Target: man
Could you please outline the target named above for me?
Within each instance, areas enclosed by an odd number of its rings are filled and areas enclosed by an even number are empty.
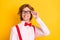
[[[33,8],[33,6],[32,8],[29,4],[26,4],[22,5],[19,9],[19,14],[21,19],[21,23],[20,23],[13,27],[11,31],[10,40],[33,40],[37,37],[42,36],[46,36],[50,34],[50,33],[47,27],[41,19],[39,18],[38,13],[35,12]],[[30,22],[32,18],[32,15],[36,20],[37,22],[40,26],[40,28],[35,27],[37,26],[32,25],[32,23]]]

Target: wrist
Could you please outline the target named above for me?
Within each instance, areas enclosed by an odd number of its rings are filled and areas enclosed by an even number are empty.
[[[35,18],[37,21],[41,18],[39,16]]]

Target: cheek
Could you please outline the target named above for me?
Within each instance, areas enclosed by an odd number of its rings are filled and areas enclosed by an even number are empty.
[[[29,18],[31,17],[31,14],[28,14]]]
[[[24,18],[24,14],[22,14],[22,18]]]

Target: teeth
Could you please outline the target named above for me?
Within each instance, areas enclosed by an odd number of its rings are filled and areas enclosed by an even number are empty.
[[[24,16],[27,17],[29,16]]]

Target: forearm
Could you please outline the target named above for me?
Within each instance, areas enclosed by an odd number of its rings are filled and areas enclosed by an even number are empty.
[[[41,29],[45,35],[49,35],[50,33],[47,27],[42,20],[38,17],[39,18],[36,18],[37,23],[39,24]]]

